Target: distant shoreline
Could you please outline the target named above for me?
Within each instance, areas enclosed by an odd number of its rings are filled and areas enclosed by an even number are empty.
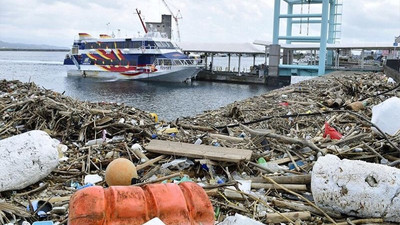
[[[16,48],[0,48],[0,51],[36,51],[53,52],[67,52],[70,50],[68,49],[32,49]]]

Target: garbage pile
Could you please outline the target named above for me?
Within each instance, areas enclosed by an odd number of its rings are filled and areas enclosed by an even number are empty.
[[[205,190],[213,206],[216,224],[322,224],[399,223],[400,219],[396,214],[400,209],[399,182],[400,172],[400,120],[398,116],[400,89],[397,83],[380,73],[337,72],[333,74],[305,81],[189,118],[179,118],[171,122],[159,121],[157,116],[123,104],[113,103],[91,103],[78,101],[64,95],[40,88],[31,83],[22,83],[15,81],[0,81],[0,150],[16,148],[28,151],[45,146],[44,142],[28,149],[27,145],[10,144],[6,149],[4,143],[27,131],[40,130],[55,141],[48,144],[58,157],[58,165],[42,178],[26,183],[32,176],[15,176],[24,187],[19,186],[3,188],[5,182],[0,179],[0,224],[31,223],[38,221],[51,221],[57,224],[67,224],[71,195],[91,186],[126,185],[145,187],[150,184],[195,182]],[[41,168],[43,160],[34,153],[31,158],[14,163],[18,175],[18,166]],[[124,158],[122,166],[113,166],[119,158]]]

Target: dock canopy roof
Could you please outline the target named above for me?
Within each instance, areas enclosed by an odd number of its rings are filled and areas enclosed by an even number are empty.
[[[331,44],[327,43],[327,49],[354,49],[375,50],[390,50],[394,48],[393,43],[343,43]],[[301,50],[318,50],[320,46],[319,45],[319,44],[308,43],[294,44],[287,44],[281,43],[280,45],[282,49]],[[252,44],[263,46],[268,46],[272,44],[271,42],[260,40],[255,40]]]
[[[251,43],[194,43],[184,42],[179,44],[179,45],[182,49],[184,52],[203,53],[221,53],[242,54],[265,54],[265,48],[263,47],[257,46]]]

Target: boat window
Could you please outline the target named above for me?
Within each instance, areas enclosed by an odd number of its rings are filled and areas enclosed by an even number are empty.
[[[154,48],[155,46],[155,42],[153,41],[145,41],[145,44],[146,48]]]
[[[118,48],[125,48],[125,43],[123,42],[118,42],[116,43],[117,47]]]
[[[170,48],[174,48],[173,44],[170,42],[166,42],[166,43],[169,49]]]
[[[163,66],[167,66],[172,65],[172,63],[170,59],[159,59],[159,64]]]
[[[141,47],[142,44],[141,41],[134,41],[133,44],[133,48],[137,48]]]

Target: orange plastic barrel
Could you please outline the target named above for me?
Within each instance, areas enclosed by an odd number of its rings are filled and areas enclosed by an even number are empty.
[[[140,225],[155,217],[160,218],[165,224],[182,225],[191,225],[200,224],[205,225],[210,224],[214,224],[214,213],[212,205],[205,191],[198,185],[192,182],[185,182],[178,184],[152,184],[141,187],[133,186],[114,186],[107,188],[103,188],[99,186],[95,186],[82,189],[75,193],[71,198],[69,208],[69,214],[68,225],[121,225],[125,224],[134,225]]]

